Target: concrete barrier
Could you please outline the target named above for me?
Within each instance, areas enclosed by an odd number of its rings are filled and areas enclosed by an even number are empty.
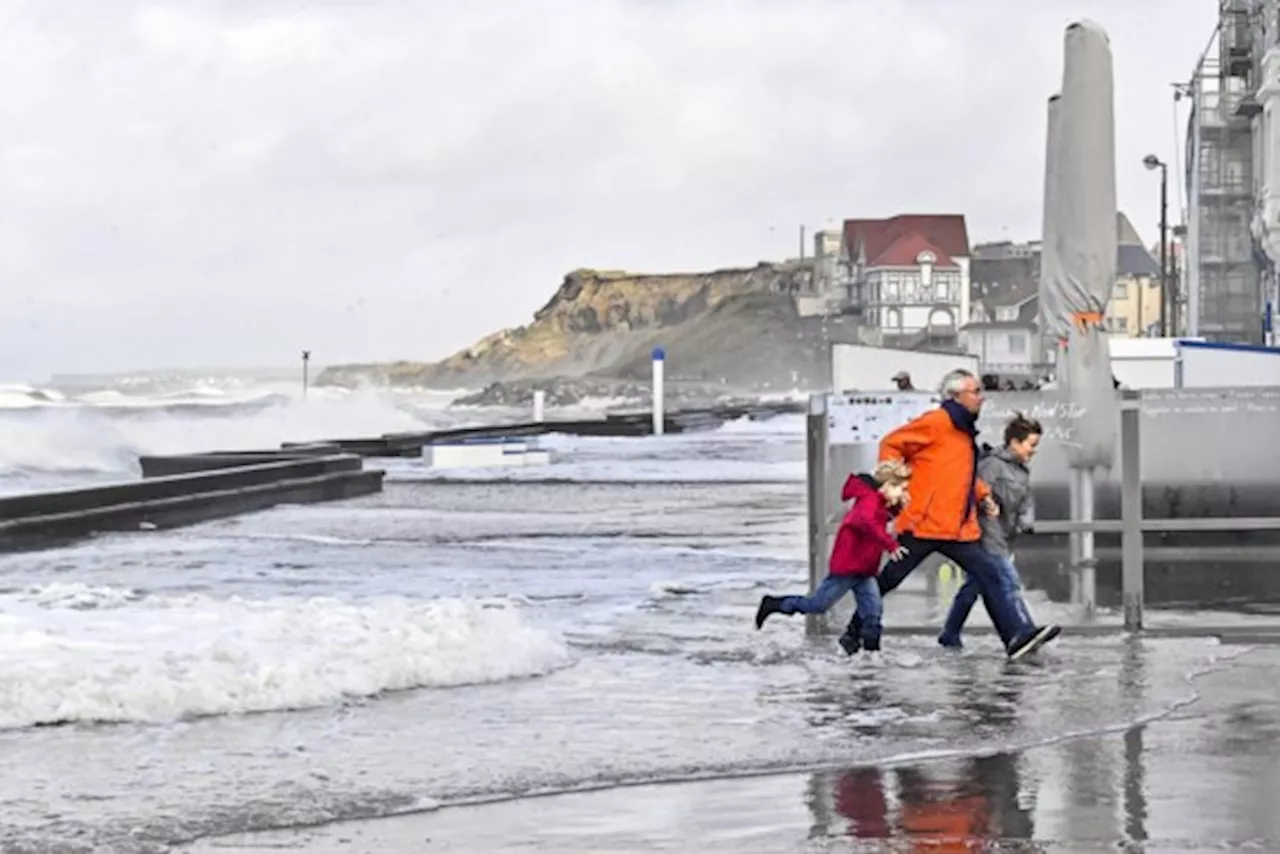
[[[652,413],[646,411],[609,413],[600,418],[532,421],[472,426],[435,431],[384,434],[380,437],[326,440],[320,445],[370,457],[421,457],[424,447],[478,439],[517,439],[556,434],[590,437],[639,437],[653,435]],[[738,403],[719,406],[668,411],[664,420],[664,433],[677,434],[697,430],[713,429],[727,422],[745,417],[760,420],[783,414],[803,413],[806,403],[784,401],[763,403]],[[314,445],[305,443],[284,443],[281,448],[291,452]]]
[[[345,439],[331,439],[318,442],[298,443],[288,442],[282,443],[281,449],[290,452],[306,451],[312,449],[321,448],[355,454],[365,457],[413,457],[420,456],[423,443],[407,435],[399,436],[387,436]]]
[[[34,548],[54,545],[101,532],[173,527],[264,509],[284,503],[311,503],[346,499],[381,491],[384,471],[364,469],[360,456],[349,454],[329,454],[229,467],[214,464],[213,469],[146,478],[138,481],[11,496],[0,498],[0,549]],[[192,455],[219,464],[226,455]]]
[[[145,455],[138,457],[143,478],[149,478],[271,463],[310,459],[319,456],[333,456],[343,453],[334,445],[307,445],[292,448],[288,450],[218,451],[203,453],[168,455]]]

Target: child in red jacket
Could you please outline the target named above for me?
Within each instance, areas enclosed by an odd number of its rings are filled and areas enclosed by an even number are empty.
[[[755,615],[758,630],[772,614],[806,614],[825,613],[844,593],[853,592],[862,633],[857,637],[842,636],[841,643],[849,654],[857,653],[859,646],[869,651],[879,651],[882,628],[882,604],[876,577],[880,571],[882,554],[888,552],[893,560],[901,559],[906,551],[887,530],[891,517],[907,503],[906,485],[911,471],[901,460],[889,460],[879,464],[872,475],[860,474],[850,475],[842,491],[842,500],[855,502],[844,517],[836,536],[829,562],[829,574],[811,595],[764,596]]]

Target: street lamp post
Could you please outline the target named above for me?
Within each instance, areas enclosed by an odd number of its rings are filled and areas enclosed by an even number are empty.
[[[303,350],[301,354],[302,362],[302,392],[304,399],[307,395],[308,387],[308,367],[311,354],[310,350]]]
[[[1143,158],[1143,165],[1149,170],[1161,169],[1160,198],[1160,272],[1161,294],[1159,328],[1161,337],[1166,337],[1171,330],[1176,336],[1177,323],[1176,312],[1176,297],[1169,289],[1168,262],[1168,244],[1167,197],[1168,165],[1152,153]]]

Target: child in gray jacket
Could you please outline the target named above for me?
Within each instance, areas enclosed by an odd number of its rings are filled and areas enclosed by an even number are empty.
[[[1029,463],[1035,455],[1044,430],[1039,422],[1017,412],[1004,428],[1004,446],[996,451],[985,445],[985,452],[978,463],[978,475],[989,487],[999,512],[993,516],[980,514],[981,546],[997,559],[1001,567],[1000,582],[1013,592],[1012,598],[1032,622],[1020,590],[1022,586],[1013,561],[1012,546],[1019,533],[1031,530],[1034,523],[1034,502],[1030,481]],[[978,587],[972,579],[967,578],[954,599],[938,642],[945,647],[962,647],[960,636],[964,624],[979,595]]]

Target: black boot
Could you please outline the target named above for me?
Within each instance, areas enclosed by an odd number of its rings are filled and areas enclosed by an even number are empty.
[[[762,598],[755,617],[755,625],[759,630],[770,615],[781,612],[781,598],[773,596],[767,595]]]
[[[859,636],[847,631],[839,637],[838,642],[847,655],[851,656],[856,654],[860,651],[861,643]]]
[[[859,615],[855,613],[842,636],[838,639],[838,643],[848,656],[856,655],[862,647],[862,622]]]

